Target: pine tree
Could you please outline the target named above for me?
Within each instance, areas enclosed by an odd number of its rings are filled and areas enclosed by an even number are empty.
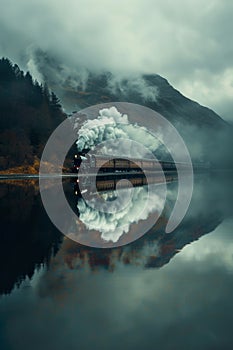
[[[65,115],[62,111],[60,101],[54,93],[50,93],[48,86],[46,84],[43,86],[33,79],[29,72],[23,73],[17,65],[13,65],[8,59],[2,58],[0,61],[0,150],[0,170],[20,165],[30,163],[35,155],[40,158],[44,145],[52,131],[64,120]]]
[[[52,92],[51,94],[50,101],[50,106],[52,111],[55,112],[59,111],[61,110],[61,106],[59,98],[55,95],[56,94]]]

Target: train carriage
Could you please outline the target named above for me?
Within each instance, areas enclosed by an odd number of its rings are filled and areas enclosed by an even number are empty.
[[[81,165],[85,170],[85,166],[90,171],[91,168],[94,171],[106,172],[125,171],[123,172],[136,171],[140,172],[143,171],[177,171],[176,163],[167,161],[160,161],[153,159],[134,159],[122,158],[111,156],[100,155],[86,154],[85,156],[77,154],[74,159],[74,171],[78,172]],[[190,167],[185,163],[178,163],[179,169],[185,170]]]

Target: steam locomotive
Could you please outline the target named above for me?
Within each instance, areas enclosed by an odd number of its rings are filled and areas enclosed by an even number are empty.
[[[153,159],[122,158],[118,157],[102,155],[96,155],[85,152],[74,154],[73,171],[78,173],[81,165],[85,175],[85,167],[89,175],[76,180],[75,189],[75,194],[80,196],[83,192],[80,191],[80,180],[82,183],[82,187],[87,189],[83,190],[93,194],[96,190],[99,191],[115,190],[117,187],[122,186],[122,188],[129,186],[129,182],[119,182],[119,180],[127,178],[134,187],[150,184],[154,184],[166,182],[172,182],[178,179],[177,169],[176,165],[179,165],[179,169],[184,171],[190,168],[188,163],[176,163],[168,161],[160,161]],[[193,165],[194,169],[204,170],[209,167],[202,163]],[[96,174],[97,174],[95,181],[91,180],[91,176]]]
[[[100,172],[133,171],[149,171],[176,171],[176,166],[174,162],[164,161],[158,161],[154,159],[140,159],[132,158],[134,159],[120,158],[114,158],[114,156],[97,155],[81,153],[77,153],[79,154],[75,154],[73,164],[73,171],[78,172],[82,163],[83,168],[93,169],[93,171],[99,170]],[[187,168],[187,163],[179,163],[179,167],[183,169]]]

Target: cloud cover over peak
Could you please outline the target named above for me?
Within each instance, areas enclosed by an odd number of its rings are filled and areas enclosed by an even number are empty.
[[[213,108],[224,117],[231,119],[232,95],[233,45],[231,41],[233,4],[226,0],[211,0],[205,3],[199,0],[156,1],[148,0],[133,0],[125,1],[101,0],[97,2],[93,0],[64,0],[54,1],[36,0],[32,2],[28,0],[22,0],[18,3],[14,0],[0,0],[1,7],[0,22],[0,50],[1,54],[9,57],[26,68],[30,69],[36,78],[41,78],[35,64],[35,51],[39,49],[63,66],[63,70],[70,73],[85,68],[96,72],[109,71],[119,75],[145,73],[157,73],[165,77],[185,94],[201,103]]]

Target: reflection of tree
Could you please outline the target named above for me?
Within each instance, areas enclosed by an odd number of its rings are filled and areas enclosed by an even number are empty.
[[[177,229],[173,232],[169,234],[165,233],[166,224],[174,205],[176,189],[171,183],[168,189],[171,197],[167,201],[162,215],[156,224],[149,232],[139,239],[128,245],[112,249],[94,248],[86,247],[65,238],[56,256],[51,259],[49,271],[43,276],[40,282],[40,295],[52,295],[57,298],[63,298],[71,287],[75,275],[71,270],[76,270],[81,272],[86,271],[90,273],[95,273],[102,270],[106,270],[112,273],[120,266],[137,266],[139,269],[160,268],[169,263],[175,255],[181,251],[186,245],[213,231],[222,221],[226,217],[233,212],[226,212],[225,208],[228,207],[232,197],[230,191],[228,190],[228,197],[223,189],[222,179],[217,180],[212,174],[199,178],[195,183],[195,188],[191,205],[185,218]],[[85,231],[82,223],[79,223],[80,234]],[[226,176],[224,184],[229,189],[226,183]],[[215,208],[211,203],[216,202]],[[229,179],[231,185],[231,176]]]
[[[172,234],[165,234],[164,229],[174,204],[172,198],[166,205],[163,214],[154,227],[142,237],[129,245],[111,249],[100,249],[86,247],[65,238],[60,246],[61,236],[54,227],[46,215],[39,197],[35,191],[35,187],[29,186],[19,187],[12,184],[0,185],[1,234],[0,239],[0,293],[9,293],[13,287],[27,277],[31,277],[36,268],[44,264],[50,268],[43,277],[41,294],[48,293],[52,282],[53,287],[56,292],[62,288],[61,283],[72,277],[71,270],[90,271],[90,273],[103,269],[113,273],[120,265],[124,266],[133,265],[142,268],[160,268],[169,262],[183,247],[215,229],[225,217],[232,214],[232,210],[227,212],[225,208],[231,208],[232,195],[230,191],[231,187],[226,184],[226,177],[224,184],[227,189],[227,194],[223,190],[222,179],[218,184],[211,173],[211,178],[207,177],[202,181],[198,182],[199,186],[193,196],[193,200],[189,213],[177,229]],[[73,209],[75,212],[75,201],[73,197],[72,185],[68,183],[64,186],[68,201],[73,203]],[[84,227],[80,224],[80,233],[85,232]],[[228,183],[231,185],[231,175]],[[216,203],[214,208],[211,203]]]
[[[57,252],[61,236],[50,222],[45,213],[39,199],[39,195],[35,193],[35,187],[28,185],[23,187],[11,185],[5,185],[1,184],[0,191],[1,230],[0,241],[0,294],[10,293],[15,285],[19,285],[26,277],[31,278],[36,269],[43,265],[48,265],[51,257]]]

